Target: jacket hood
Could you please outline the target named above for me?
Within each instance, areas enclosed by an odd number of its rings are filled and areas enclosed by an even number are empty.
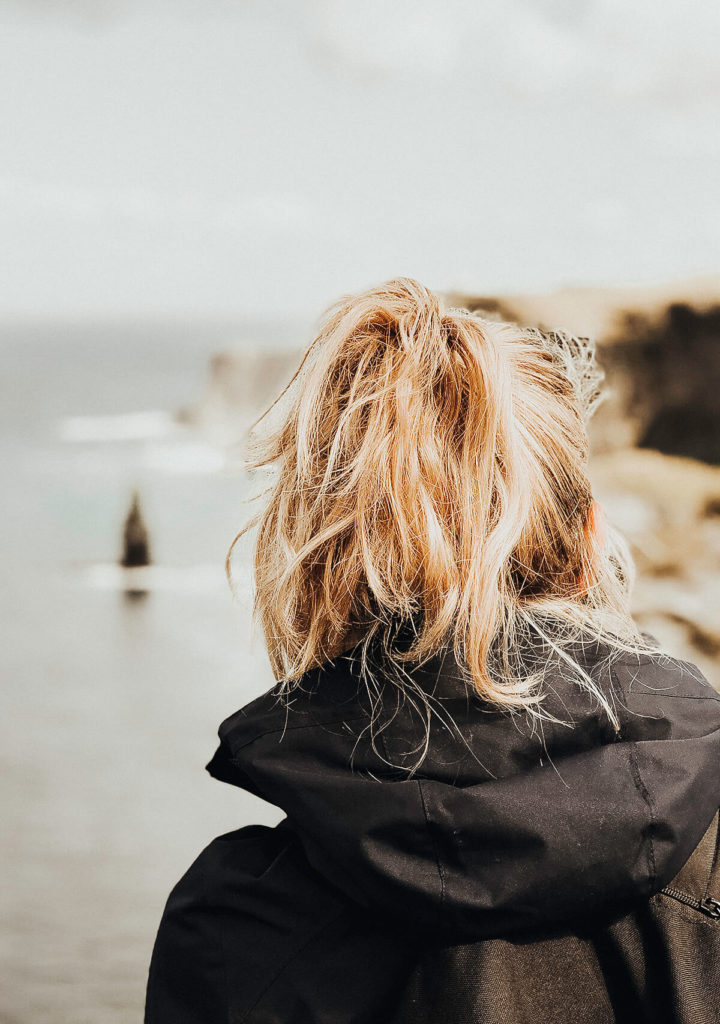
[[[349,651],[303,677],[303,685],[284,700],[277,685],[225,720],[219,728],[220,745],[206,769],[216,778],[242,788],[281,808],[287,816],[280,826],[296,832],[311,867],[356,902],[399,926],[449,942],[464,942],[592,920],[652,896],[673,879],[701,839],[720,804],[720,697],[695,665],[660,654],[607,657],[608,651],[592,644],[572,651],[614,705],[622,726],[618,737],[601,707],[564,673],[561,661],[550,671],[544,707],[569,724],[535,723],[524,713],[498,713],[471,692],[450,648],[409,672],[434,697],[454,724],[451,729],[433,716],[426,756],[413,775],[392,765],[415,764],[425,727],[408,703],[392,708],[372,744],[369,729],[370,709],[357,658]]]

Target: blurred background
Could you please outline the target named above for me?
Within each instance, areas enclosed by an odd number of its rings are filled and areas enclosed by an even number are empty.
[[[720,108],[720,7],[711,4],[606,0],[363,0],[0,0],[0,333],[4,483],[1,501],[3,711],[0,721],[3,798],[0,1017],[3,1024],[121,1024],[140,1020],[152,941],[168,891],[211,837],[250,822],[275,823],[279,812],[205,774],[220,721],[273,683],[261,636],[250,629],[249,544],[237,546],[235,598],[223,576],[226,549],[257,506],[236,454],[248,425],[290,377],[324,307],[342,294],[406,274],[492,315],[595,336],[607,375],[608,397],[592,424],[592,482],[608,516],[630,539],[639,572],[634,598],[637,621],[720,684]]]

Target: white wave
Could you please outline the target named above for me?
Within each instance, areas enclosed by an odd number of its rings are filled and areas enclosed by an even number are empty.
[[[141,591],[201,594],[219,594],[225,591],[230,599],[231,595],[224,571],[224,565],[205,563],[189,566],[154,565],[130,568],[126,568],[116,563],[97,563],[80,570],[79,577],[80,582],[91,589],[118,591],[134,590]]]
[[[114,442],[156,440],[180,434],[183,428],[174,418],[172,413],[165,410],[148,410],[114,415],[71,416],[61,420],[59,426],[60,439],[67,442]]]
[[[135,442],[140,446],[134,450],[120,448],[115,454],[124,461],[153,471],[174,475],[197,475],[218,473],[225,468],[227,460],[223,446],[201,437],[187,425],[178,423],[170,412],[159,409],[118,415],[80,416],[68,417],[60,421],[58,429],[60,438],[64,442],[102,445]],[[78,449],[76,462],[80,469],[91,467],[95,462],[108,463],[108,452],[99,447],[95,449]]]
[[[226,457],[221,448],[198,441],[180,444],[164,443],[147,444],[142,453],[141,460],[143,467],[157,471],[175,475],[212,474],[223,470],[226,465]]]

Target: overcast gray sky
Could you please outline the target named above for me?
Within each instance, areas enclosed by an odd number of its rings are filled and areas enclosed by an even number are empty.
[[[414,275],[435,288],[534,290],[570,283],[634,283],[720,270],[720,6],[696,2],[596,0],[361,0],[255,0],[87,0],[83,2],[0,1],[0,316],[267,316],[315,313],[340,294],[400,273]]]

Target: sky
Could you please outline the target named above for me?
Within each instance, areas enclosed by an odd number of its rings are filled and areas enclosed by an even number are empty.
[[[434,288],[490,292],[537,291],[569,285],[659,282],[720,271],[720,6],[662,0],[411,0],[75,0],[0,0],[0,319],[275,317],[313,314],[344,293],[402,274],[415,277]]]

